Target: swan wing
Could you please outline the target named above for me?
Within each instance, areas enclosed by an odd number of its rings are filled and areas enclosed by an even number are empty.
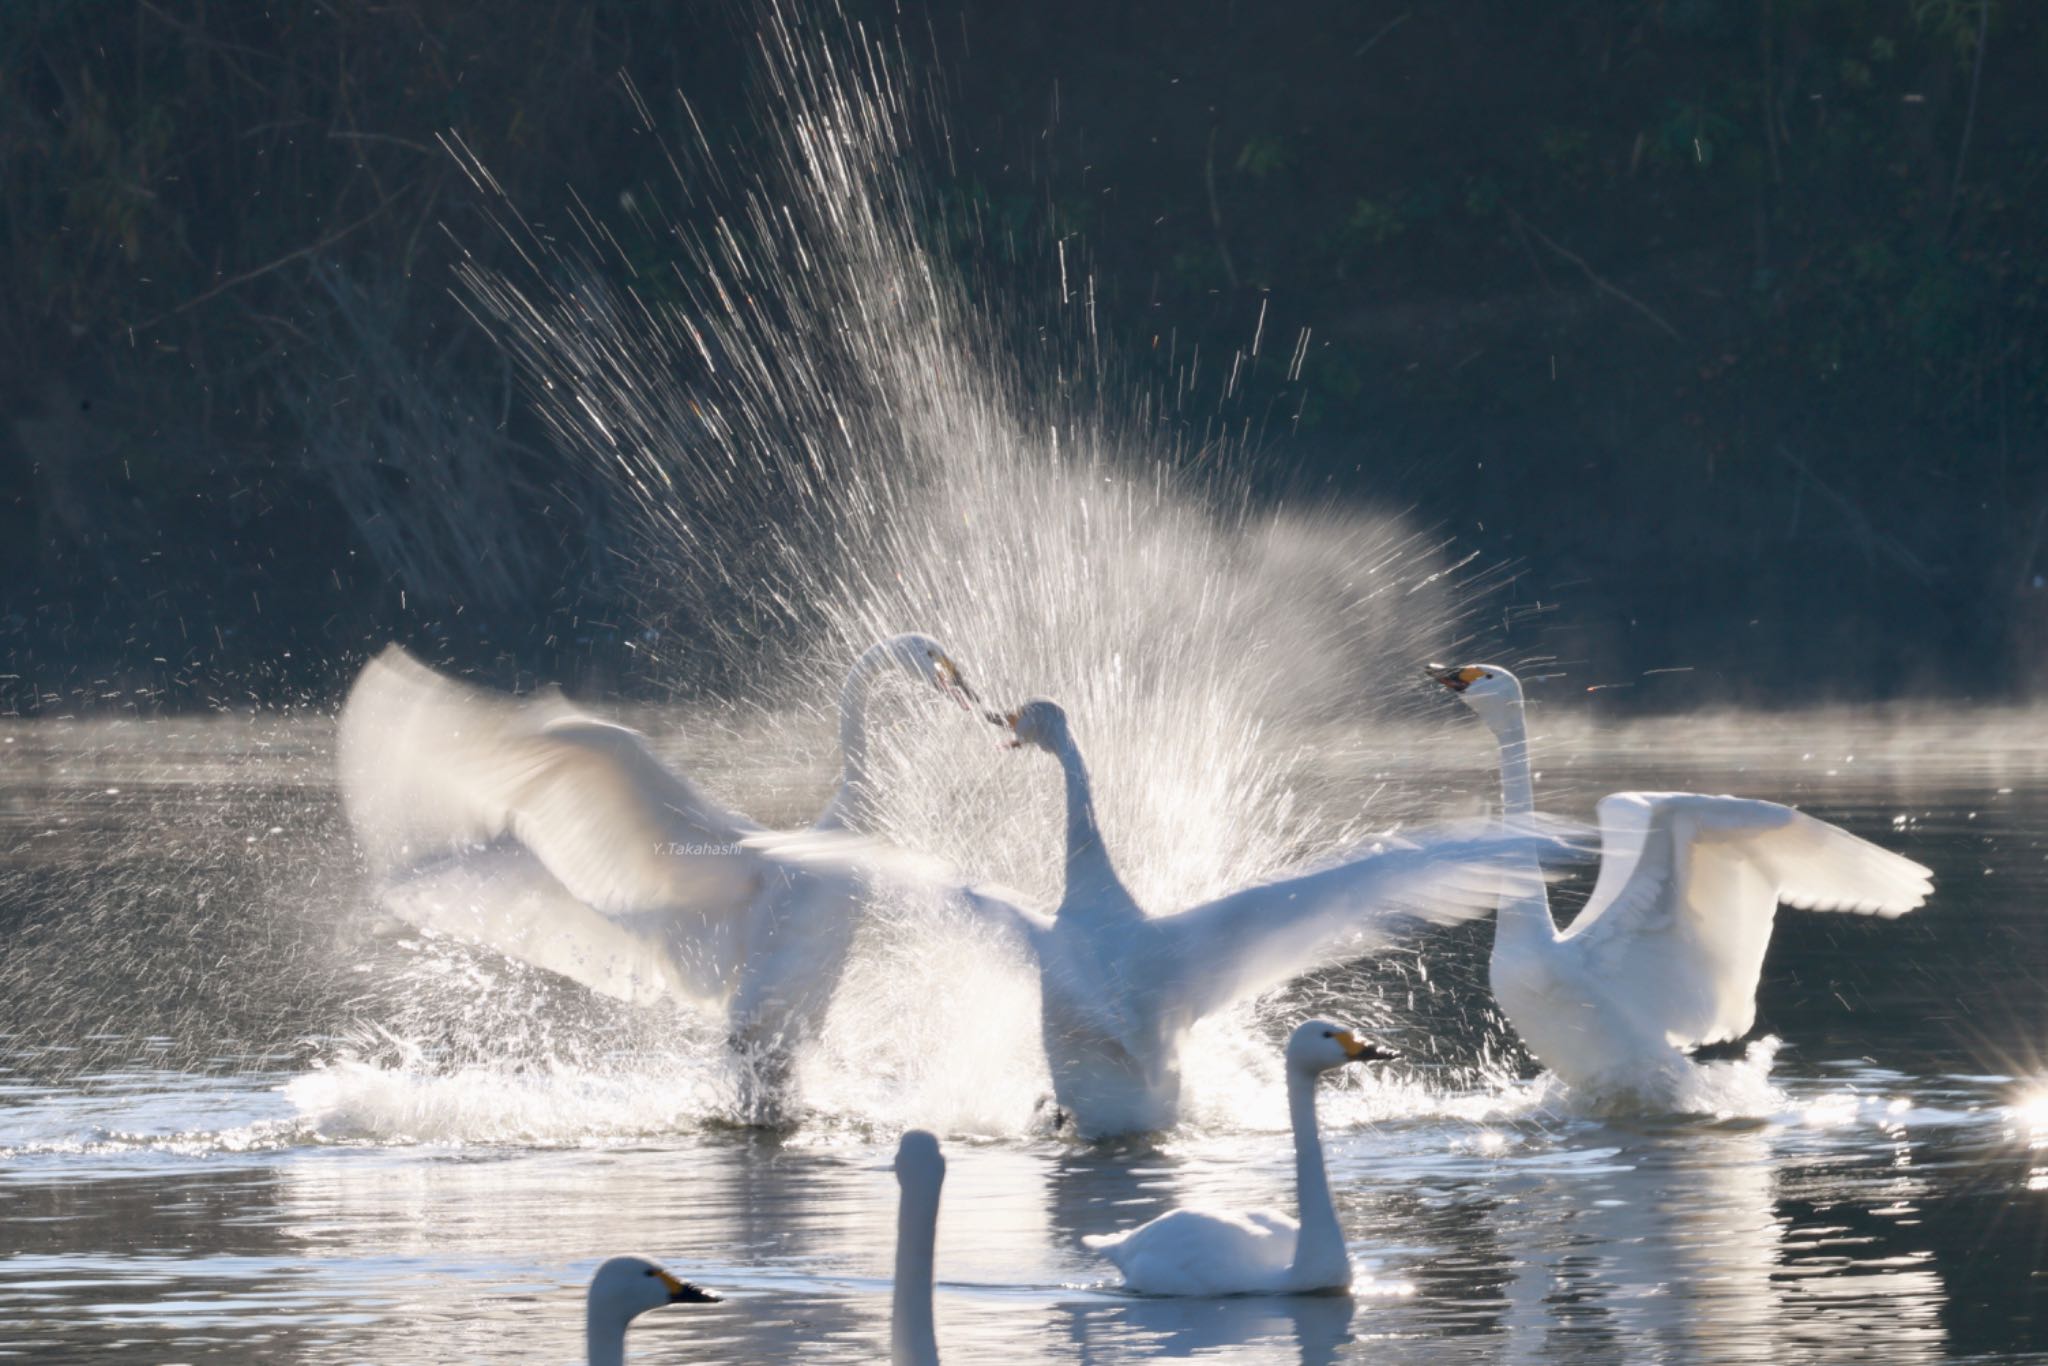
[[[1298,1238],[1298,1224],[1288,1216],[1272,1211],[1229,1213],[1180,1208],[1122,1234],[1085,1236],[1084,1243],[1118,1267],[1128,1288],[1151,1294],[1196,1296],[1257,1292],[1278,1287],[1292,1265]]]
[[[1501,898],[1542,887],[1536,856],[1562,847],[1554,839],[1492,824],[1485,827],[1438,827],[1300,876],[1260,884],[1148,924],[1167,946],[1158,970],[1167,978],[1165,994],[1196,1018],[1314,969],[1350,960],[1426,922],[1448,923],[1489,913]]]
[[[882,900],[892,896],[907,902],[916,899],[947,904],[1004,935],[1029,941],[1050,927],[1050,919],[1026,909],[1023,894],[1001,886],[962,883],[950,865],[935,857],[903,849],[878,837],[815,827],[795,832],[758,831],[737,841],[741,848],[760,857],[786,878],[798,876],[863,884],[867,900]]]
[[[960,886],[955,893],[955,904],[972,920],[993,930],[999,937],[1012,942],[1033,956],[1037,955],[1042,937],[1052,930],[1051,919],[1027,908],[1023,895],[1006,887],[991,885]]]
[[[393,646],[366,665],[343,710],[338,737],[344,805],[375,862],[388,869],[509,834],[530,849],[573,896],[604,912],[619,913],[665,906],[744,906],[758,887],[758,864],[739,844],[757,828],[709,800],[689,781],[664,767],[637,731],[580,714],[558,697],[526,702],[503,698],[441,676]]]
[[[709,960],[717,955],[717,944],[703,935],[692,937],[688,962],[675,952],[672,921],[657,911],[608,917],[573,897],[524,846],[503,840],[483,851],[445,860],[385,886],[380,899],[387,911],[419,929],[462,939],[570,979],[595,992],[637,1005],[651,1005],[671,995],[705,1002],[720,995],[719,977]]]
[[[1640,1025],[1660,1030],[1681,1046],[1739,1038],[1754,1022],[1756,989],[1778,904],[1895,917],[1923,904],[1932,887],[1928,869],[1806,814],[1768,801],[1681,793],[1616,793],[1599,803],[1603,845],[1635,854],[1625,868],[1611,875],[1604,864],[1592,898],[1561,940],[1586,963],[1593,979],[1622,994]]]
[[[1598,803],[1600,859],[1595,885],[1579,920],[1586,920],[1593,907],[1603,907],[1614,901],[1633,876],[1649,835],[1652,804],[1649,800],[1635,800],[1652,794],[1618,793]]]

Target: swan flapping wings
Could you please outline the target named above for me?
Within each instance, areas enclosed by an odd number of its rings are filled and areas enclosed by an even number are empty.
[[[578,712],[556,694],[516,701],[443,677],[393,646],[367,665],[343,707],[338,743],[344,804],[378,874],[385,906],[414,926],[462,937],[638,1005],[676,996],[728,1009],[734,1031],[798,1038],[819,1020],[843,967],[856,919],[881,899],[953,892],[945,870],[867,837],[825,831],[772,833],[721,806],[661,762],[637,731]]]
[[[338,745],[344,805],[374,865],[385,876],[425,867],[439,857],[509,837],[524,846],[573,897],[601,911],[618,915],[676,905],[744,905],[753,895],[759,871],[739,846],[760,828],[720,806],[660,762],[639,732],[579,713],[556,693],[528,701],[504,698],[441,676],[392,645],[365,666],[340,717]]]
[[[1352,960],[1428,923],[1452,923],[1492,913],[1500,897],[1540,890],[1543,876],[1535,861],[1539,854],[1574,854],[1562,822],[1546,822],[1547,834],[1530,821],[1526,827],[1470,824],[1435,827],[1400,839],[1389,838],[1329,866],[1292,877],[1256,885],[1150,923],[1165,941],[1182,1005],[1197,1017],[1306,973]]]
[[[1626,996],[1640,1024],[1658,1029],[1680,1047],[1740,1038],[1754,1023],[1755,995],[1778,904],[1893,918],[1923,905],[1933,888],[1929,869],[1806,814],[1769,801],[1681,793],[1622,792],[1599,802],[1603,862],[1591,899],[1559,941],[1577,952],[1586,971]]]

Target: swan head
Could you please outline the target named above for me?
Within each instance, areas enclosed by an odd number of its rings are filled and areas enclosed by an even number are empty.
[[[587,1292],[587,1316],[592,1323],[602,1323],[623,1331],[625,1324],[646,1311],[674,1303],[717,1303],[721,1296],[676,1277],[659,1264],[643,1256],[615,1256],[602,1264],[593,1276]]]
[[[1032,746],[1056,753],[1070,740],[1068,719],[1063,709],[1056,703],[1043,698],[1032,700],[1007,713],[985,713],[992,722],[1007,727],[1011,733],[1009,744],[1012,748]]]
[[[1299,1026],[1290,1037],[1285,1050],[1285,1062],[1291,1068],[1313,1075],[1356,1062],[1386,1061],[1395,1058],[1397,1054],[1360,1037],[1351,1029],[1323,1020],[1310,1020]]]
[[[893,1168],[899,1184],[906,1192],[922,1190],[936,1191],[943,1182],[946,1164],[937,1139],[932,1133],[922,1130],[908,1130],[901,1136]]]
[[[890,658],[913,679],[921,680],[966,710],[979,701],[979,697],[968,683],[964,672],[937,640],[926,634],[913,632],[894,636],[883,642]]]
[[[1522,702],[1523,694],[1519,679],[1507,669],[1492,664],[1476,664],[1454,667],[1433,664],[1426,667],[1432,680],[1450,690],[1477,713],[1489,720],[1504,716]]]

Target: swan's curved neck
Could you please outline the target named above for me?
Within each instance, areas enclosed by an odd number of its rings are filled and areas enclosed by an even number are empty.
[[[868,769],[866,715],[872,680],[885,666],[896,663],[893,643],[885,640],[870,647],[857,660],[844,679],[839,697],[839,744],[842,763],[841,779],[834,795],[816,824],[823,828],[864,830],[873,818],[873,796]]]
[[[586,1314],[586,1355],[589,1366],[623,1366],[625,1359],[624,1347],[625,1333],[624,1325],[604,1319],[595,1314]]]
[[[1085,894],[1111,891],[1128,900],[1103,843],[1092,798],[1092,789],[1085,765],[1071,735],[1062,736],[1054,752],[1062,765],[1066,797],[1066,898],[1070,903],[1077,891]]]
[[[1519,696],[1499,712],[1486,718],[1497,739],[1500,753],[1503,815],[1510,818],[1534,815],[1535,807],[1525,708]],[[1502,897],[1496,916],[1495,951],[1525,935],[1547,943],[1556,938],[1556,925],[1549,912],[1546,893],[1539,880],[1534,890],[1520,895]]]
[[[900,1196],[891,1321],[892,1363],[896,1366],[938,1366],[933,1304],[934,1252],[940,1188],[937,1182],[906,1184]]]
[[[1532,815],[1535,809],[1525,710],[1522,702],[1518,697],[1497,715],[1488,718],[1500,747],[1503,813],[1510,817]]]
[[[1292,1273],[1300,1284],[1317,1289],[1350,1284],[1350,1262],[1330,1191],[1316,1113],[1317,1074],[1289,1066],[1286,1079],[1294,1142],[1298,1198],[1299,1234]]]

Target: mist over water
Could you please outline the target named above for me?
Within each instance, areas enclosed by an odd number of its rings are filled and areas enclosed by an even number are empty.
[[[1035,981],[1000,945],[931,904],[886,905],[867,925],[822,1039],[800,1062],[801,1119],[775,1137],[733,1131],[739,1084],[719,1029],[679,1008],[626,1009],[524,966],[395,924],[379,911],[333,796],[329,725],[317,716],[7,728],[0,1145],[29,1201],[73,1185],[150,1259],[194,1241],[176,1211],[126,1209],[128,1183],[168,1172],[195,1208],[225,1207],[195,1275],[225,1285],[218,1322],[183,1322],[125,1261],[108,1293],[179,1346],[210,1333],[237,1345],[298,1262],[331,1262],[346,1293],[301,1296],[309,1356],[397,1358],[426,1351],[480,1283],[516,1357],[557,1350],[587,1261],[631,1235],[737,1292],[746,1320],[705,1320],[760,1355],[809,1341],[848,1360],[869,1356],[892,1198],[876,1156],[904,1125],[936,1126],[958,1146],[942,1257],[942,1336],[990,1353],[1151,1354],[1207,1348],[1327,1361],[1364,1331],[1387,1353],[1431,1360],[1459,1339],[1686,1355],[1752,1354],[1791,1316],[1822,1354],[1853,1341],[1905,1360],[1942,1351],[1944,1296],[1980,1268],[1939,1224],[2004,1198],[2043,1144],[2031,1086],[2045,1020],[2026,973],[2042,879],[2036,819],[2014,809],[2043,766],[2034,715],[1738,717],[1591,727],[1565,675],[1531,691],[1543,805],[1580,816],[1611,787],[1686,785],[1796,801],[1940,866],[1942,902],[1896,926],[1783,915],[1764,1017],[1787,1038],[1700,1073],[1699,1121],[1677,1126],[1590,1115],[1527,1069],[1484,992],[1488,924],[1463,927],[1203,1023],[1189,1052],[1187,1121],[1161,1140],[1104,1153],[1047,1135]],[[616,207],[575,205],[552,227],[497,201],[528,273],[463,272],[465,297],[521,368],[565,458],[587,463],[638,513],[646,669],[690,703],[630,712],[667,759],[764,824],[805,825],[831,788],[839,676],[873,639],[910,628],[938,635],[991,703],[1047,694],[1067,707],[1092,771],[1111,857],[1142,904],[1166,913],[1401,824],[1487,809],[1496,781],[1484,732],[1417,682],[1422,659],[1500,653],[1485,573],[1396,514],[1263,504],[1249,494],[1261,423],[1232,406],[1246,366],[1298,365],[1296,345],[1256,332],[1240,354],[1126,367],[1101,349],[1077,245],[1049,243],[1046,299],[1009,299],[975,264],[994,246],[925,192],[917,167],[945,141],[894,40],[775,8],[761,28],[762,140],[745,157],[692,132],[667,150],[675,177]],[[1315,1305],[1227,1305],[1211,1317],[1107,1294],[1078,1237],[1183,1203],[1285,1204],[1285,1113],[1273,1039],[1310,1010],[1384,1029],[1409,1063],[1327,1087],[1322,1103],[1346,1225],[1369,1244],[1363,1330]],[[1003,752],[983,721],[907,688],[876,697],[868,728],[880,828],[894,843],[1048,908],[1061,887],[1060,781],[1044,755]],[[34,1266],[0,1264],[0,1308],[105,1257],[94,1236],[41,1233]],[[1961,1025],[1924,1019],[1969,984],[2001,1007]],[[1992,1297],[2020,1321],[2039,1295],[2001,1285]],[[496,194],[488,169],[453,144],[481,196]],[[2001,1347],[2026,1330],[1975,1329]]]
[[[1481,1081],[1427,1056],[1428,1043],[1467,1064],[1494,1046],[1478,1025],[1488,925],[1431,937],[1406,975],[1332,973],[1267,1003],[1277,1027],[1307,1012],[1385,1012],[1410,1063],[1324,1091],[1333,1180],[1368,1293],[1330,1323],[1276,1301],[1203,1312],[1111,1295],[1077,1240],[1180,1204],[1284,1205],[1290,1185],[1280,1102],[1243,1023],[1198,1038],[1194,1113],[1162,1141],[1097,1149],[1045,1137],[1029,1127],[1036,1075],[1008,1030],[1032,1025],[1028,981],[983,946],[892,922],[863,948],[849,1001],[801,1079],[813,1111],[781,1137],[735,1132],[719,1039],[680,1011],[626,1011],[513,964],[382,924],[338,847],[325,722],[0,727],[30,752],[4,787],[7,1038],[0,1045],[0,1221],[15,1252],[0,1264],[0,1332],[64,1359],[121,1359],[115,1337],[169,1359],[285,1341],[302,1360],[405,1359],[445,1352],[447,1332],[489,1333],[482,1359],[571,1358],[581,1281],[602,1253],[644,1246],[735,1295],[731,1317],[650,1324],[645,1353],[688,1360],[784,1353],[799,1335],[826,1359],[867,1360],[883,1337],[894,1191],[885,1158],[902,1123],[943,1123],[953,1158],[940,1239],[940,1327],[955,1351],[1036,1359],[1147,1357],[1203,1343],[1248,1359],[1486,1359],[1546,1342],[1625,1352],[1752,1356],[1793,1334],[1815,1360],[1865,1348],[1899,1361],[2025,1345],[2042,1310],[2029,1252],[2048,1212],[2038,1192],[2048,1013],[2040,991],[2044,756],[2038,717],[2013,713],[1910,724],[1897,718],[1754,717],[1689,749],[1684,719],[1622,732],[1579,724],[1569,695],[1545,698],[1541,765],[1567,811],[1594,793],[1653,782],[1781,796],[1936,867],[1938,901],[1893,924],[1783,912],[1760,996],[1763,1024],[1786,1041],[1767,1078],[1728,1064],[1723,1121],[1586,1116],[1543,1082]],[[815,766],[765,772],[706,735],[721,713],[663,707],[635,715],[678,763],[765,813],[815,811]],[[1440,784],[1480,799],[1490,775],[1458,730],[1326,736],[1348,772],[1398,771],[1426,749]],[[914,708],[975,736],[974,757],[1003,763],[958,713],[918,696]],[[875,1043],[889,1030],[942,1059],[921,1071]],[[950,974],[926,971],[925,953],[961,954]]]

